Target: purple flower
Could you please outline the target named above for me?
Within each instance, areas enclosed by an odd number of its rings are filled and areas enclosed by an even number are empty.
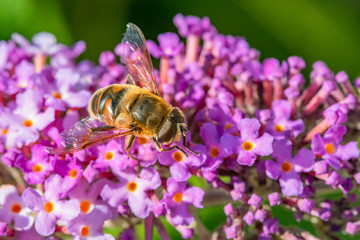
[[[77,186],[82,176],[83,170],[81,165],[79,165],[76,159],[68,155],[63,159],[57,159],[54,164],[54,173],[58,174],[64,178],[66,186],[68,187],[67,191],[73,190],[72,189],[76,186]]]
[[[224,151],[229,155],[236,153],[238,153],[237,162],[242,165],[252,166],[256,159],[257,155],[262,156],[266,156],[272,153],[273,149],[272,148],[273,137],[269,134],[264,132],[264,136],[258,137],[259,127],[260,129],[260,124],[259,120],[246,118],[240,120],[237,125],[241,135],[241,137],[234,136],[229,134],[224,134],[221,138],[221,143],[224,147]]]
[[[50,175],[51,171],[53,171],[53,163],[49,161],[49,156],[47,152],[45,151],[46,147],[42,145],[37,145],[36,143],[31,149],[32,153],[32,157],[30,161],[26,161],[20,165],[24,165],[24,167],[21,167],[25,174],[24,179],[30,184],[34,184],[43,183],[46,177]]]
[[[302,132],[305,130],[305,126],[302,120],[300,119],[294,121],[290,120],[291,114],[291,107],[289,103],[285,100],[275,100],[272,104],[272,111],[274,116],[273,120],[269,120],[267,127],[267,131],[278,140],[284,138],[289,138],[298,136]]]
[[[280,140],[274,142],[273,147],[274,151],[272,156],[275,158],[276,162],[269,160],[266,161],[266,173],[268,177],[275,180],[279,179],[282,190],[282,193],[286,196],[292,196],[301,194],[303,191],[303,185],[300,179],[299,172],[308,172],[312,170],[315,162],[315,157],[311,150],[303,148],[293,157],[291,153],[292,150],[291,143],[286,140]]]
[[[350,234],[353,235],[357,232],[358,226],[356,223],[351,222],[347,222],[345,231]]]
[[[200,135],[202,138],[205,144],[206,148],[206,153],[207,157],[205,162],[203,165],[202,170],[204,174],[215,171],[218,167],[223,161],[223,158],[225,155],[223,148],[220,142],[220,138],[217,131],[216,126],[212,123],[205,123],[201,126],[200,131]]]
[[[114,240],[114,237],[112,235],[103,233],[102,228],[104,221],[101,217],[103,213],[98,209],[94,209],[92,212],[87,215],[79,215],[76,219],[76,221],[72,219],[71,224],[67,225],[67,230],[76,237],[73,239],[86,240]]]
[[[103,221],[111,218],[112,214],[108,205],[104,201],[99,198],[101,190],[105,185],[109,183],[109,181],[105,179],[98,180],[90,186],[90,185],[83,177],[76,186],[76,187],[69,192],[69,196],[71,199],[75,199],[79,201],[80,209],[80,215],[87,214],[91,213],[94,209],[98,209],[102,213],[98,212],[99,215],[98,218],[103,218]],[[76,221],[77,217],[73,220]]]
[[[202,208],[203,207],[201,203],[204,195],[204,191],[197,187],[192,187],[186,188],[186,182],[178,182],[172,178],[167,179],[167,191],[164,195],[164,198],[161,200],[165,205],[168,212],[171,216],[172,222],[176,225],[190,225],[194,221],[194,217],[188,212],[188,205],[193,205],[198,208]]]
[[[174,57],[180,54],[184,49],[184,45],[180,40],[177,34],[169,32],[170,33],[166,33],[158,35],[159,46],[155,45],[157,44],[150,40],[147,41],[147,45],[149,49],[149,51],[153,56],[157,58],[164,57],[171,58],[169,57]]]
[[[38,212],[35,221],[35,228],[38,233],[42,235],[47,236],[51,234],[55,231],[55,227],[57,220],[61,220],[68,221],[74,218],[78,215],[80,211],[79,202],[75,200],[61,200],[62,195],[65,190],[66,186],[64,186],[62,177],[58,175],[51,175],[45,182],[45,192],[43,197],[38,192],[31,188],[27,188],[24,192],[22,196],[23,200],[28,207],[34,211]]]
[[[301,199],[298,203],[299,209],[304,212],[309,213],[311,213],[311,211],[313,208],[315,204],[315,202],[309,199],[305,198],[306,199]]]
[[[268,197],[270,205],[270,206],[279,205],[281,203],[280,194],[276,192],[269,194]]]
[[[257,208],[259,207],[262,200],[263,199],[254,193],[250,198],[247,203],[250,205],[255,206],[253,207]]]
[[[315,155],[316,155],[327,161],[334,168],[338,170],[342,167],[344,161],[347,161],[352,158],[358,158],[359,154],[359,150],[355,141],[350,142],[345,145],[340,145],[343,136],[346,132],[346,127],[341,125],[336,125],[326,130],[323,139],[318,132],[313,138],[311,143],[311,147]]]
[[[243,218],[244,221],[250,226],[252,225],[255,219],[255,218],[254,214],[250,211],[248,211]]]
[[[160,177],[157,171],[150,167],[142,169],[138,178],[135,170],[131,168],[115,172],[114,173],[119,178],[119,183],[113,183],[105,185],[101,192],[101,196],[111,207],[116,207],[122,203],[127,200],[131,210],[134,214],[136,216],[140,218],[145,218],[150,214],[152,202],[147,196],[146,191],[150,190],[154,190],[161,185]]]
[[[206,32],[208,31],[212,32],[216,31],[212,25],[211,26],[210,21],[208,17],[205,17],[202,19],[198,17],[194,16],[184,16],[181,14],[177,14],[174,18],[174,23],[178,30],[181,36],[186,37],[184,36],[193,35],[200,36]]]
[[[0,222],[4,222],[9,224],[14,220],[14,229],[20,231],[29,229],[32,225],[34,221],[34,217],[30,216],[31,210],[28,208],[19,195],[17,190],[14,186],[10,185],[2,185],[0,192],[0,207],[1,205],[0,214]]]
[[[54,121],[54,117],[55,112],[53,108],[48,108],[43,112],[41,112],[41,108],[42,100],[41,93],[35,90],[29,89],[24,92],[17,95],[16,100],[17,107],[14,111],[14,115],[7,112],[1,117],[12,119],[13,123],[9,126],[10,128],[7,134],[6,138],[12,139],[11,144],[20,147],[24,144],[28,145],[31,143],[36,141],[39,137],[39,131],[43,130],[47,125]],[[29,99],[33,99],[30,102]]]
[[[12,79],[9,79],[8,84],[9,84],[7,88],[6,93],[11,95],[16,93],[23,89],[31,88],[34,87],[34,80],[33,76],[34,72],[34,68],[33,64],[25,60],[22,60],[17,66],[16,64],[15,73],[12,77]]]
[[[108,168],[110,167],[114,172],[125,169],[127,167],[128,157],[128,156],[120,151],[121,147],[121,146],[117,141],[113,140],[106,144],[107,145],[102,145],[98,146],[98,157],[96,161],[95,162],[94,161],[92,166],[96,169],[102,170],[104,171]]]
[[[295,56],[290,56],[288,59],[288,61],[291,75],[292,74],[296,74],[300,72],[300,71],[306,67],[306,63],[305,62],[301,57]]]
[[[273,81],[276,79],[280,79],[286,74],[287,68],[287,64],[284,62],[281,66],[278,60],[274,58],[268,58],[263,61],[263,69],[264,79],[266,80]]]
[[[36,84],[38,88],[42,91],[45,99],[45,105],[61,111],[65,111],[67,107],[75,107],[79,108],[87,106],[91,97],[91,92],[82,89],[78,91],[74,91],[74,86],[79,82],[80,78],[79,73],[70,68],[66,68],[57,71],[54,82],[52,82],[52,76],[48,76],[48,74],[44,71],[37,76],[36,80]]]
[[[165,165],[170,165],[170,172],[172,177],[177,181],[185,181],[191,177],[189,169],[196,168],[200,167],[206,160],[206,148],[202,145],[198,145],[193,148],[193,150],[200,153],[200,156],[195,156],[197,155],[192,154],[187,157],[179,150],[175,149],[171,151],[161,152],[159,155],[159,160],[160,164]]]
[[[268,219],[264,221],[263,227],[263,231],[265,235],[274,234],[275,234],[279,231],[278,220],[276,219]]]

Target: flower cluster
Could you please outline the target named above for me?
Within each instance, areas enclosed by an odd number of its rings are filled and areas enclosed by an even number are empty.
[[[210,234],[198,230],[199,222],[195,222],[194,209],[213,204],[223,204],[226,219],[212,236],[241,239],[248,235],[262,239],[282,238],[287,239],[316,239],[311,233],[288,228],[273,215],[273,206],[278,205],[291,210],[298,221],[307,217],[317,218],[318,234],[336,237],[335,230],[355,234],[360,228],[360,212],[355,191],[360,183],[358,164],[359,151],[356,141],[360,134],[356,124],[360,113],[357,92],[360,88],[360,79],[356,79],[354,88],[345,72],[334,73],[321,61],[313,63],[308,87],[302,71],[306,66],[302,57],[292,56],[281,62],[273,57],[260,61],[260,52],[250,47],[244,38],[219,34],[209,19],[177,14],[173,20],[185,45],[176,33],[159,34],[158,43],[148,40],[147,45],[152,56],[160,59],[160,68],[157,72],[160,91],[164,99],[185,112],[189,131],[187,137],[188,145],[200,155],[191,154],[187,155],[175,148],[170,151],[159,152],[151,139],[137,138],[130,152],[139,159],[138,163],[126,154],[125,139],[119,139],[64,156],[47,154],[46,148],[60,146],[60,133],[88,115],[86,108],[92,95],[97,89],[114,83],[125,84],[126,70],[118,58],[121,43],[113,51],[101,52],[98,65],[86,60],[77,63],[76,59],[85,49],[85,43],[81,41],[69,47],[59,43],[51,33],[38,33],[30,42],[17,33],[8,41],[0,41],[0,153],[3,166],[0,173],[5,184],[0,187],[0,235],[22,239],[42,239],[50,235],[57,239],[70,234],[76,239],[113,239],[118,236],[103,233],[103,227],[118,223],[123,230],[118,239],[132,239],[141,220],[144,219],[145,239],[152,239],[152,231],[155,226],[163,240],[169,238],[163,219],[177,230],[183,238],[191,238],[196,234],[201,239]],[[208,183],[205,190],[196,185],[192,180],[201,178]],[[328,194],[340,190],[340,197],[329,199]],[[246,233],[247,226],[252,229]]]

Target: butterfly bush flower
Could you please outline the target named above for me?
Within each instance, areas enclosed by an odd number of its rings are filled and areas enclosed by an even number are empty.
[[[266,172],[267,176],[275,180],[279,179],[280,184],[282,188],[282,193],[287,196],[292,196],[301,194],[303,191],[303,184],[300,178],[299,172],[308,172],[312,170],[314,165],[314,161],[315,157],[311,150],[303,148],[293,157],[291,152],[292,150],[291,143],[286,140],[279,140],[274,142],[273,147],[274,151],[272,155],[275,158],[276,162],[269,160],[266,161]]]
[[[144,228],[144,239],[151,239],[155,227],[161,239],[170,239],[169,224],[184,238],[215,239],[223,237],[230,239],[320,239],[323,235],[336,240],[340,231],[358,237],[360,216],[357,193],[360,181],[358,140],[360,135],[358,128],[360,77],[354,80],[344,71],[334,72],[322,61],[309,63],[299,56],[291,56],[285,59],[267,58],[261,61],[260,51],[251,47],[244,37],[219,34],[208,17],[186,16],[179,14],[172,20],[178,31],[160,34],[156,41],[142,39],[142,35],[128,36],[111,51],[100,52],[97,63],[77,58],[86,50],[86,42],[80,41],[70,46],[59,43],[52,33],[40,32],[30,40],[14,32],[10,40],[0,40],[0,150],[2,165],[0,169],[0,206],[0,237],[21,239],[126,239],[141,238],[139,228]],[[125,84],[129,71],[138,86],[144,87],[139,79],[152,75],[156,77],[160,97],[184,113],[186,121],[186,129],[180,129],[187,138],[182,141],[162,145],[164,151],[159,151],[154,140],[136,136],[130,151],[132,158],[126,154],[129,137],[110,138],[106,127],[93,132],[93,127],[105,127],[101,120],[91,120],[87,110],[89,99],[96,90],[111,84]],[[315,230],[309,233],[299,225],[289,228],[287,221],[277,217],[277,209],[286,208],[296,220],[311,219]],[[222,205],[225,217],[209,219],[218,225],[213,233],[204,226],[207,207],[215,208]],[[152,57],[160,59],[159,71],[151,72],[151,63],[144,60],[146,44]],[[87,149],[71,152],[72,147],[86,141]],[[96,145],[90,138],[97,135],[97,131],[102,131]],[[60,147],[60,152],[50,151],[51,147]],[[336,197],[329,197],[336,188]],[[304,70],[310,72],[309,76],[304,75]],[[120,114],[115,122],[120,121]]]
[[[14,220],[14,230],[26,230],[30,229],[34,221],[34,217],[30,215],[31,211],[25,204],[15,187],[11,185],[2,185],[0,189],[0,206],[2,207],[0,210],[0,221],[9,224]]]
[[[266,156],[272,153],[272,147],[273,137],[267,133],[260,137],[258,137],[258,133],[260,126],[259,120],[253,119],[247,119],[247,118],[239,121],[237,125],[241,135],[240,137],[234,136],[229,134],[225,134],[221,139],[222,144],[224,148],[228,155],[238,153],[238,157],[237,160],[239,164],[244,165],[252,166],[256,159],[257,155],[262,156]]]
[[[197,187],[193,187],[187,188],[186,186],[186,182],[179,182],[171,178],[167,179],[167,192],[164,196],[163,202],[168,212],[171,216],[172,222],[177,225],[190,225],[194,221],[194,217],[188,212],[188,205],[193,205],[198,208],[202,208],[203,207],[201,203],[203,199],[204,193],[201,189]]]
[[[79,214],[80,210],[79,203],[75,200],[60,200],[64,190],[63,179],[58,175],[53,175],[45,181],[45,191],[44,196],[42,196],[32,188],[27,188],[24,192],[22,196],[23,200],[27,206],[34,211],[38,212],[35,221],[35,228],[38,233],[45,236],[52,234],[55,230],[57,220],[61,220],[68,221],[74,218]]]
[[[138,178],[134,169],[130,168],[114,172],[117,176],[119,180],[119,183],[113,183],[105,185],[101,192],[101,196],[111,207],[116,207],[122,203],[127,200],[131,210],[135,216],[142,218],[146,217],[150,214],[152,201],[147,197],[146,191],[156,189],[160,184],[160,177],[158,173],[155,169],[148,167],[150,168],[144,168],[140,173]]]
[[[332,167],[338,170],[342,167],[344,161],[347,161],[352,158],[357,158],[359,155],[359,150],[356,142],[350,142],[345,145],[340,145],[341,141],[343,137],[346,132],[346,127],[341,125],[335,125],[328,130],[324,135],[324,138],[321,137],[320,134],[316,134],[311,142],[311,146],[314,152],[314,154],[322,158],[328,162]]]

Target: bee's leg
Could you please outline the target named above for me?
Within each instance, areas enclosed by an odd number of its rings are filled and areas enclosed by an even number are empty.
[[[161,145],[157,140],[156,138],[153,138],[154,141],[158,150],[161,152],[166,151],[170,151],[176,148],[177,149],[183,153],[188,157],[188,154],[183,149],[176,145],[172,146],[168,148],[164,149]]]
[[[99,127],[91,128],[91,132],[107,131],[116,129],[116,127],[112,126],[103,126]]]
[[[196,152],[189,148],[186,144],[186,136],[187,135],[183,134],[183,145],[185,148],[186,149],[192,153],[198,156],[201,154],[197,152]]]
[[[126,80],[125,84],[134,85],[136,85],[135,82],[130,74],[128,74],[126,78]]]
[[[136,137],[134,136],[136,135],[131,135],[128,141],[126,149],[126,152],[129,157],[137,161],[137,175],[139,175],[140,166],[139,165],[139,159],[134,156],[130,153],[130,150],[134,142]]]

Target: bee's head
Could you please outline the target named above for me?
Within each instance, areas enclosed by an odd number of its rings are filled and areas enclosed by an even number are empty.
[[[159,142],[164,144],[168,144],[172,142],[177,142],[181,140],[187,130],[186,127],[184,115],[182,111],[179,108],[175,107],[170,113],[167,118],[165,122],[161,125],[157,136]]]

